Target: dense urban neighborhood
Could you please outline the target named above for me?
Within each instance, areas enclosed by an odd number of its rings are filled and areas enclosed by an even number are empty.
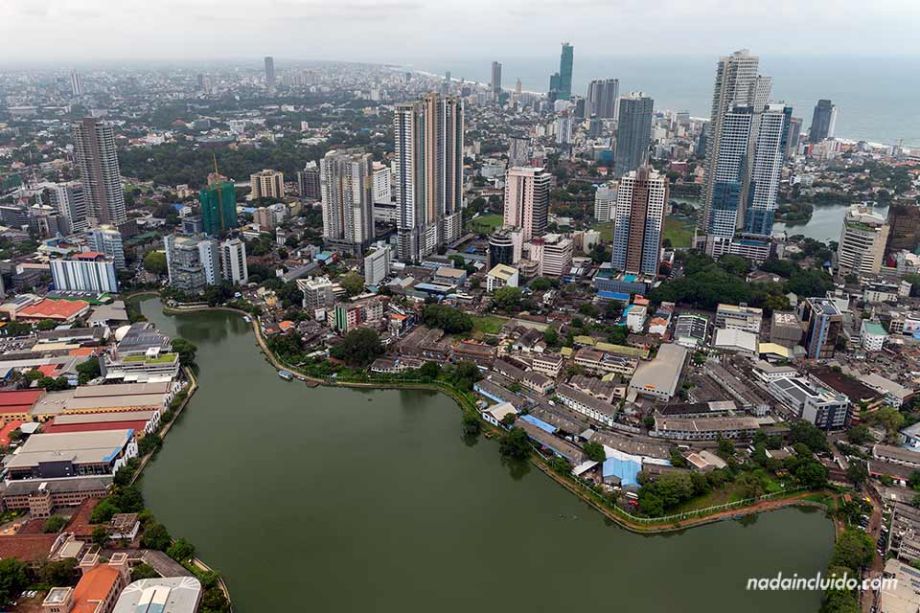
[[[621,91],[618,79],[597,77],[583,95],[572,90],[573,47],[566,42],[546,93],[502,83],[502,64],[493,62],[489,84],[391,66],[340,63],[282,64],[267,56],[259,69],[227,65],[205,69],[0,72],[0,447],[0,609],[15,611],[230,611],[228,588],[185,538],[174,538],[146,507],[136,481],[148,461],[169,444],[166,434],[197,388],[196,345],[164,334],[140,313],[139,298],[157,295],[171,314],[218,308],[244,316],[281,379],[295,384],[440,390],[458,402],[462,436],[488,438],[509,468],[531,463],[609,519],[636,533],[668,532],[790,505],[819,506],[834,520],[837,540],[827,575],[899,579],[895,588],[826,590],[822,611],[916,611],[920,602],[920,150],[835,137],[836,106],[818,100],[806,131],[801,110],[773,100],[757,56],[745,50],[718,59],[711,118],[656,107],[651,93]],[[839,211],[831,241],[807,234],[811,217],[823,209]]]

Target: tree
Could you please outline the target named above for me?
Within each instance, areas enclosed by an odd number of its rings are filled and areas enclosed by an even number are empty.
[[[41,331],[46,331],[53,330],[58,324],[54,320],[48,319],[43,319],[36,324],[36,328]]]
[[[583,445],[583,450],[586,456],[591,460],[597,462],[603,462],[606,458],[606,454],[602,445],[595,442],[588,442]]]
[[[446,334],[455,334],[468,332],[473,329],[473,319],[467,314],[453,308],[442,305],[434,304],[429,304],[424,307],[422,311],[422,320],[425,325],[442,329]]]
[[[341,286],[349,297],[357,295],[364,291],[364,278],[360,275],[354,272],[349,272],[338,280]]]
[[[530,455],[531,449],[530,443],[526,431],[518,427],[513,427],[512,429],[503,434],[500,443],[500,452],[503,457],[511,459],[525,459]]]
[[[94,526],[92,533],[92,540],[94,544],[102,548],[106,546],[110,539],[109,533],[106,527],[102,524]]]
[[[90,517],[90,523],[105,523],[111,520],[112,516],[121,511],[114,505],[111,499],[107,497],[101,500],[94,508]]]
[[[847,440],[851,443],[858,445],[862,445],[874,441],[868,427],[864,424],[859,424],[849,429],[846,434]]]
[[[195,547],[190,542],[183,538],[179,538],[169,546],[166,553],[172,558],[178,562],[182,563],[187,561],[194,557],[195,551]]]
[[[350,366],[357,367],[366,367],[385,351],[376,332],[369,328],[357,328],[347,333],[344,338],[339,344],[332,348],[331,353],[334,357],[343,361]]]
[[[536,277],[530,282],[529,287],[534,291],[545,291],[549,289],[553,286],[551,281],[544,277]]]
[[[868,469],[866,464],[864,461],[855,459],[851,461],[847,470],[847,477],[855,486],[859,487],[867,481],[869,477]]]
[[[48,518],[43,525],[43,532],[48,533],[58,533],[67,523],[67,519],[59,515],[55,515]]]
[[[875,425],[877,425],[885,429],[889,438],[894,437],[903,426],[905,418],[904,415],[892,407],[884,406],[875,411],[868,416],[867,421]]]
[[[849,568],[856,574],[861,568],[870,565],[874,557],[874,544],[872,538],[864,531],[852,528],[847,528],[838,536],[831,561],[831,565]]]
[[[145,528],[141,541],[142,547],[164,551],[171,545],[171,538],[165,527],[157,521],[151,521]]]
[[[481,422],[477,414],[473,411],[469,410],[465,410],[463,413],[462,422],[463,432],[465,436],[477,436],[481,431]]]
[[[824,296],[828,290],[833,288],[833,280],[830,275],[820,269],[815,268],[809,269],[797,269],[792,272],[792,273],[785,285],[786,291],[803,297],[818,296]]]
[[[799,420],[790,423],[790,439],[793,444],[798,443],[803,443],[813,452],[824,452],[829,450],[825,433],[813,424],[803,420]]]
[[[794,473],[795,477],[805,486],[810,489],[819,489],[823,487],[827,484],[828,472],[826,468],[818,462],[813,460],[806,460],[799,465]]]
[[[141,563],[134,566],[131,571],[131,582],[143,579],[148,579],[161,577],[152,567],[145,563]]]
[[[755,498],[763,495],[765,491],[762,479],[753,472],[745,472],[738,477],[736,484],[742,497],[745,498]]]
[[[441,368],[439,364],[435,362],[427,362],[418,369],[418,373],[421,378],[429,380],[434,380],[438,378],[441,372]]]
[[[71,586],[77,583],[78,578],[78,574],[76,570],[77,561],[73,558],[68,558],[58,561],[50,561],[43,564],[38,573],[40,581],[45,584],[53,586]]]
[[[17,595],[30,584],[28,567],[25,563],[15,558],[5,558],[0,561],[0,603],[9,603],[13,597]]]
[[[181,338],[174,338],[171,343],[172,350],[178,354],[181,366],[190,367],[194,365],[197,350],[197,346],[188,340]]]
[[[558,332],[555,327],[549,326],[544,332],[544,340],[547,345],[552,348],[558,347],[560,341]]]
[[[494,291],[492,297],[493,303],[496,308],[506,311],[513,311],[520,308],[522,296],[522,290],[516,287],[506,286]]]
[[[77,365],[76,369],[78,374],[78,381],[80,385],[84,385],[101,375],[101,370],[98,358],[94,356]]]
[[[62,376],[55,378],[44,376],[37,381],[37,386],[48,391],[59,391],[69,389],[70,385],[68,383],[66,378]]]
[[[148,272],[157,275],[162,275],[167,273],[168,271],[167,261],[165,252],[156,250],[153,250],[146,253],[143,259],[143,267]]]

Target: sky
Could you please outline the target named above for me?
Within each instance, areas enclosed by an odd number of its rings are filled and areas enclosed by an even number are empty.
[[[191,62],[272,55],[278,58],[406,63],[422,59],[546,55],[566,39],[574,44],[580,55],[724,55],[737,48],[750,48],[761,54],[858,55],[920,55],[920,39],[915,32],[920,20],[920,0],[543,0],[0,0],[0,64],[119,62],[125,60],[183,60]]]

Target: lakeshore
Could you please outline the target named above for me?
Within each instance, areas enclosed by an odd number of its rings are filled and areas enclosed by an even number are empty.
[[[651,611],[670,606],[688,610],[815,610],[820,594],[758,594],[757,602],[749,603],[740,577],[765,575],[780,567],[799,574],[821,570],[829,559],[834,527],[819,513],[788,509],[697,528],[672,538],[630,535],[530,467],[502,465],[493,442],[481,440],[471,446],[462,439],[455,404],[444,395],[418,390],[346,389],[324,386],[313,389],[278,379],[275,367],[256,359],[250,327],[239,315],[209,310],[169,317],[159,312],[157,300],[145,300],[142,311],[165,333],[183,336],[199,345],[200,387],[160,455],[147,468],[141,483],[151,507],[175,533],[195,541],[201,556],[221,569],[233,594],[235,611],[279,610],[304,582],[297,569],[309,568],[308,585],[319,605],[344,610],[421,610],[436,601],[449,611],[508,601],[507,582],[532,580],[545,570],[545,547],[552,542],[552,555],[580,562],[552,574],[561,584],[588,584],[580,600],[601,605],[612,593],[633,609]],[[629,588],[650,581],[652,568],[665,572],[672,565],[680,594],[652,596]],[[715,609],[701,586],[717,579],[731,584]],[[362,589],[343,596],[332,588],[347,567]],[[711,559],[712,567],[691,579],[676,571],[699,557]],[[540,604],[539,596],[513,593],[515,608]],[[471,560],[494,559],[504,579]],[[471,594],[456,585],[460,568],[465,580],[477,583]],[[254,565],[262,556],[295,565]],[[421,568],[416,559],[437,561]],[[789,549],[802,552],[790,562]],[[271,471],[276,464],[291,470]],[[515,543],[512,552],[501,543]]]

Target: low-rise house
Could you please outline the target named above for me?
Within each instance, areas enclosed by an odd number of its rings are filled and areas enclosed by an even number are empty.
[[[534,354],[532,361],[532,369],[537,372],[553,379],[557,378],[562,371],[565,362],[563,357],[559,354],[544,352],[545,353]]]
[[[518,415],[519,413],[517,409],[509,402],[502,402],[492,406],[482,412],[482,416],[485,421],[497,427],[503,427],[502,420],[509,415]]]
[[[453,360],[456,362],[463,361],[467,361],[472,362],[483,368],[488,368],[492,366],[495,360],[496,352],[496,348],[486,344],[470,341],[461,341],[452,347]]]
[[[639,362],[637,358],[614,354],[588,347],[582,347],[576,351],[573,357],[573,362],[591,372],[602,374],[610,373],[629,376],[636,372]]]
[[[565,406],[596,422],[610,426],[614,423],[617,410],[615,406],[567,384],[560,384],[557,389],[555,394]]]
[[[668,417],[657,415],[655,419],[655,427],[651,435],[672,440],[715,440],[720,438],[729,439],[747,439],[753,437],[759,428],[759,422],[754,417],[718,417],[696,418]]]
[[[554,381],[547,376],[535,371],[527,371],[520,381],[521,385],[539,394],[546,395],[554,388]]]

